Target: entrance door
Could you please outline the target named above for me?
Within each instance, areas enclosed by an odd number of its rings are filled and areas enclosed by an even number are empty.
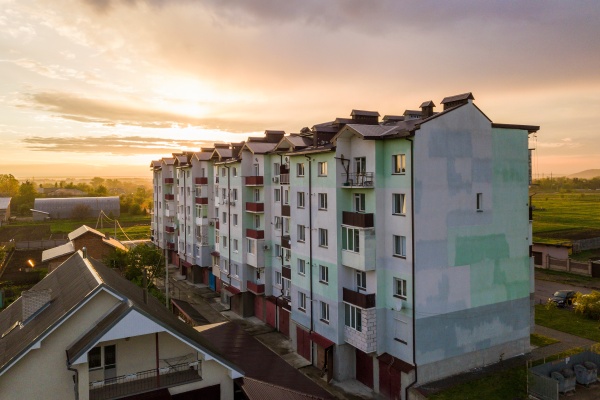
[[[215,275],[212,274],[212,272],[209,272],[209,287],[214,291],[216,291],[216,279]]]
[[[104,376],[105,380],[109,383],[117,377],[116,370],[116,346],[114,345],[104,346]]]
[[[373,358],[367,354],[355,348],[356,360],[356,379],[360,382],[372,389],[373,389],[374,385],[373,372]]]

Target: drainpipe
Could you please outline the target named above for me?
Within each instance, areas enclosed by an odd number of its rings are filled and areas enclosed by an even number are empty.
[[[312,228],[312,160],[309,156],[305,155],[306,159],[308,160],[309,186],[309,190],[308,194],[309,200],[309,208],[308,206],[309,214],[309,269],[310,275],[309,279],[310,291],[309,290],[310,296],[310,329],[309,334],[312,334],[314,327],[314,314],[313,307],[314,309],[313,294],[313,251]],[[311,349],[311,362],[313,357],[313,343],[311,339],[310,343]]]
[[[410,143],[410,163],[411,185],[411,239],[412,263],[411,267],[412,273],[412,295],[411,293],[412,301],[412,352],[414,371],[415,372],[414,381],[405,388],[405,400],[408,400],[409,389],[418,382],[418,370],[416,360],[416,318],[415,287],[415,217],[414,192],[415,188],[414,181],[414,143],[412,138],[406,138]]]
[[[187,216],[188,218],[187,211],[187,192],[186,173],[185,172],[182,168],[181,170],[183,173],[183,189],[184,206],[183,210],[184,220],[183,224],[184,230],[183,228],[184,238],[184,253],[183,251],[184,258],[184,262],[187,262]],[[180,259],[180,263],[181,265],[181,261]],[[186,273],[186,277],[187,279],[187,275]]]
[[[230,167],[226,165],[223,166],[227,169],[227,176],[228,180],[227,189],[228,219],[227,217],[228,229],[228,272],[227,277],[229,281],[229,286],[231,286],[231,237],[231,212],[230,178],[231,180],[230,173]],[[231,296],[228,296],[228,309],[222,311],[227,311],[231,310]]]
[[[65,351],[67,354],[67,369],[70,371],[74,372],[76,374],[73,376],[74,384],[74,390],[75,400],[79,400],[79,377],[78,370],[73,368],[69,366],[69,360],[68,353],[69,352]]]

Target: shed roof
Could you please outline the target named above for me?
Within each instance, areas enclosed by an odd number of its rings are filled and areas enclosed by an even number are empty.
[[[46,262],[59,257],[74,253],[75,249],[73,243],[70,241],[62,245],[49,249],[42,251],[42,262]]]
[[[8,209],[9,205],[10,207],[11,197],[1,197],[0,200],[0,209]]]

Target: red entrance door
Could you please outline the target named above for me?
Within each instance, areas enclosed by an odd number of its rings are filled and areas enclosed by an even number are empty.
[[[310,361],[311,360],[310,353],[310,333],[304,330],[297,326],[297,351],[299,355]]]
[[[279,331],[288,337],[290,336],[289,327],[290,316],[290,312],[282,308],[279,308]]]
[[[356,379],[360,382],[372,389],[373,389],[374,385],[373,378],[373,358],[367,354],[355,348],[356,362]]]

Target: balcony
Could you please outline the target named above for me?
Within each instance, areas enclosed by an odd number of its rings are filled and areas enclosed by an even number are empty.
[[[246,202],[246,211],[248,212],[259,213],[263,213],[264,211],[264,203]]]
[[[167,249],[170,250],[175,250],[175,243],[173,242],[167,242]]]
[[[165,194],[164,196],[165,200],[170,201],[171,201],[175,199],[175,195],[173,194]]]
[[[255,294],[256,295],[261,295],[265,293],[265,285],[262,283],[256,283],[249,280],[247,282],[247,290]]]
[[[165,226],[165,231],[168,233],[175,233],[175,227],[173,226],[167,226],[169,225]]]
[[[246,232],[246,236],[250,238],[257,239],[264,239],[264,230],[247,229]]]
[[[200,361],[178,364],[169,367],[147,370],[120,376],[113,378],[100,381],[90,382],[89,387],[89,400],[103,400],[114,399],[149,392],[158,389],[171,387],[202,380],[199,365]]]
[[[174,210],[169,209],[165,209],[165,217],[174,217],[176,214]]]
[[[342,224],[352,226],[363,228],[374,228],[374,214],[370,213],[362,213],[343,211],[342,216]]]
[[[282,267],[282,277],[289,280],[291,279],[291,269],[289,265],[285,265],[283,266]]]
[[[291,242],[289,234],[285,236],[282,236],[281,239],[281,246],[284,248],[291,249]]]
[[[280,181],[279,179],[280,184],[285,185],[289,185],[290,183],[290,177],[289,173],[284,173],[280,174]]]
[[[342,175],[344,180],[342,184],[343,188],[358,188],[356,187],[365,188],[374,188],[374,172],[363,172],[361,173],[343,173]]]
[[[351,304],[363,309],[367,309],[372,308],[376,306],[376,297],[375,293],[368,294],[346,288],[344,286],[343,291],[343,301]]]
[[[216,220],[215,223],[215,227],[217,230],[221,227],[220,226],[219,220]]]
[[[174,184],[174,178],[164,178],[164,183],[168,185],[170,185]]]
[[[208,204],[208,198],[206,197],[196,197],[195,200],[195,204],[206,205]]]
[[[196,177],[194,180],[195,185],[207,185],[208,183],[208,178],[206,177]]]
[[[245,177],[245,182],[246,186],[260,186],[264,185],[263,181],[263,176],[249,176]]]
[[[290,205],[283,205],[282,204],[281,209],[282,216],[290,217],[291,215],[291,210]]]

